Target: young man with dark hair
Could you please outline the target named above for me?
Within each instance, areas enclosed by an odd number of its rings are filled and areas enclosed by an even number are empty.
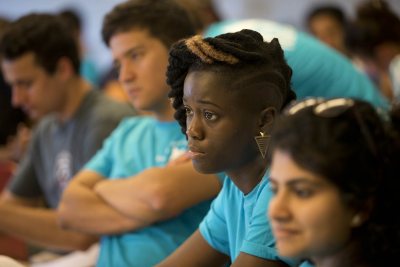
[[[187,150],[187,141],[173,115],[174,110],[168,97],[170,89],[166,83],[166,72],[168,61],[168,52],[171,44],[181,39],[193,35],[195,31],[186,12],[172,0],[134,0],[117,5],[105,18],[103,26],[103,39],[111,50],[115,66],[119,72],[119,79],[128,94],[130,101],[135,108],[153,113],[154,117],[140,117],[124,120],[107,140],[102,148],[69,185],[63,196],[59,210],[61,221],[64,226],[78,231],[101,235],[100,255],[98,261],[98,266],[153,266],[173,252],[197,227],[199,223],[209,209],[210,201],[219,192],[221,185],[216,175],[199,174],[194,169],[191,162],[176,164],[173,160]]]
[[[40,120],[33,134],[28,150],[6,190],[1,194],[0,207],[0,231],[17,236],[27,241],[47,248],[65,251],[84,249],[98,239],[94,236],[65,230],[59,226],[55,211],[64,188],[77,171],[88,161],[99,148],[104,140],[117,125],[123,117],[134,115],[133,108],[113,102],[91,88],[79,74],[79,56],[76,44],[58,17],[46,14],[29,14],[13,22],[5,31],[0,42],[1,65],[6,82],[12,87],[12,105],[22,108],[31,118]]]

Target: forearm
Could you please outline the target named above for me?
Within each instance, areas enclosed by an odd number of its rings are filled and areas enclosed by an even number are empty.
[[[221,186],[216,176],[200,174],[193,169],[191,162],[173,166],[169,166],[162,168],[150,168],[128,179],[103,181],[96,186],[95,190],[102,198],[119,211],[129,217],[145,221],[150,223],[171,218],[179,214],[185,210],[203,201],[210,199],[218,194]]]
[[[105,202],[91,189],[81,184],[72,181],[65,191],[61,202],[58,211],[60,222],[63,227],[86,233],[102,235],[115,234],[137,229],[146,226],[144,222],[126,217],[114,209]]]
[[[0,205],[0,231],[16,236],[30,243],[45,247],[67,251],[78,250],[83,250],[89,247],[89,246],[98,239],[93,236],[78,233],[61,229],[58,224],[55,211],[53,210],[42,208],[35,208],[22,206],[11,203],[6,203],[2,202]]]
[[[179,247],[176,250],[160,263],[155,267],[173,267],[178,266],[191,267],[202,266],[219,267],[226,266],[229,261],[229,257],[226,255],[219,252],[210,246],[206,241],[200,234],[199,230],[197,230]]]
[[[155,208],[147,196],[151,194],[149,191],[149,187],[139,186],[135,178],[130,179],[110,180],[103,181],[96,185],[95,192],[106,202],[111,206],[122,214],[132,219],[140,220],[149,224],[167,217],[162,215],[162,211]],[[137,188],[140,193],[134,191]]]

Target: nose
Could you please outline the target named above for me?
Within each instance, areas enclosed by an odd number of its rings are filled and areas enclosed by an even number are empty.
[[[204,138],[204,134],[202,129],[203,127],[201,119],[197,118],[199,117],[195,115],[191,116],[188,116],[186,120],[187,128],[186,133],[188,137],[196,140],[200,140]]]
[[[136,72],[134,64],[132,63],[128,60],[124,60],[121,64],[120,66],[118,78],[120,82],[125,83],[129,82],[134,80],[136,76]]]
[[[271,198],[267,214],[268,216],[271,220],[280,221],[280,222],[285,221],[289,219],[291,215],[289,205],[290,205],[288,197],[286,196],[284,192],[277,192],[273,198]]]

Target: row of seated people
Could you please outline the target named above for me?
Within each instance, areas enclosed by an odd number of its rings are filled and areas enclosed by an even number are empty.
[[[79,74],[79,55],[76,44],[58,17],[47,14],[30,14],[12,23],[3,35],[0,46],[4,76],[13,89],[13,103],[41,121],[35,128],[28,150],[2,195],[0,207],[0,230],[60,253],[87,248],[100,241],[100,254],[91,260],[99,266],[195,266],[213,266],[230,262],[235,266],[276,266],[297,264],[299,260],[310,259],[318,264],[313,255],[289,255],[290,260],[278,255],[266,211],[273,191],[278,195],[277,178],[273,179],[273,190],[269,187],[269,165],[268,140],[277,116],[291,100],[309,97],[351,97],[363,100],[384,110],[389,109],[389,103],[366,77],[349,61],[309,36],[290,27],[269,21],[253,20],[214,24],[206,30],[203,37],[197,34],[187,11],[172,1],[136,0],[117,5],[105,16],[102,33],[104,41],[110,49],[119,74],[118,78],[127,93],[132,106],[137,110],[151,112],[151,116],[135,116],[135,111],[129,106],[109,100],[92,88]],[[277,238],[279,252],[281,239]]]

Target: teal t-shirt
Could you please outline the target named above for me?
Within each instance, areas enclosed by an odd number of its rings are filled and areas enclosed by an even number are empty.
[[[294,264],[285,259],[279,258],[275,246],[275,241],[266,213],[272,193],[268,185],[269,181],[268,172],[262,180],[251,192],[246,195],[227,177],[224,181],[223,187],[216,199],[212,202],[210,210],[200,225],[200,232],[209,245],[218,251],[229,256],[233,263],[240,252],[242,252],[265,259],[272,260],[283,260],[289,264]]]
[[[292,81],[292,86],[297,95],[298,100],[308,97],[322,97],[326,98],[343,97],[349,97],[356,98],[367,101],[380,108],[387,109],[389,106],[388,100],[381,94],[379,90],[370,80],[367,75],[356,68],[349,59],[307,34],[296,30],[294,27],[261,19],[247,19],[249,20],[229,21],[220,22],[210,26],[205,33],[206,36],[215,36],[227,32],[238,31],[242,29],[251,29],[260,32],[266,41],[271,41],[274,37],[278,39],[284,51],[287,62],[293,70]]]
[[[122,179],[136,174],[150,167],[157,166],[164,166],[172,159],[180,155],[187,147],[187,142],[177,122],[161,122],[149,117],[137,117],[124,120],[106,141],[103,147],[84,168],[95,171],[110,179]],[[100,246],[100,253],[97,266],[102,267],[118,266],[143,267],[154,266],[170,254],[197,229],[198,225],[209,209],[211,201],[206,201],[185,211],[179,216],[169,220],[159,222],[139,230],[117,235],[102,236]]]

